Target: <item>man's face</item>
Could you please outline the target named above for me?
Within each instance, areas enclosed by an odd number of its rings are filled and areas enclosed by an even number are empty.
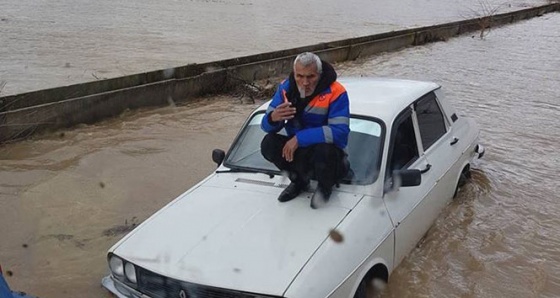
[[[315,89],[319,80],[320,76],[321,75],[317,72],[317,68],[315,64],[311,64],[307,66],[304,66],[297,62],[294,67],[294,75],[297,86],[301,96],[304,97],[311,95]]]

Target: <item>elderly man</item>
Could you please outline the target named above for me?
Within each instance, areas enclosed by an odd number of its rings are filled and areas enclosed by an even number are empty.
[[[333,187],[348,171],[344,161],[346,157],[344,150],[348,142],[349,128],[349,101],[345,88],[336,81],[337,74],[331,65],[323,61],[315,54],[307,52],[299,55],[294,60],[293,71],[288,78],[281,83],[260,125],[267,134],[261,144],[262,155],[269,161],[273,163],[281,170],[287,172],[291,183],[278,197],[279,202],[286,202],[295,198],[302,192],[308,189],[310,178],[313,174],[318,182],[318,186],[311,200],[311,207],[315,209],[329,200]],[[284,127],[288,136],[277,133]]]

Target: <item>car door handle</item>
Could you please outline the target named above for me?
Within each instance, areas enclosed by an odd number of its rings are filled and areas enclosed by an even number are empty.
[[[431,164],[427,164],[425,168],[426,169],[420,170],[420,173],[423,174],[427,172],[431,169],[432,165]]]
[[[454,137],[452,141],[451,140],[450,145],[453,145],[455,144],[460,140],[456,137]]]

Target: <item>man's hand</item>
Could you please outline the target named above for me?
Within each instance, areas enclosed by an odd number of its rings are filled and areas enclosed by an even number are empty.
[[[294,136],[284,145],[282,153],[282,157],[286,159],[286,161],[291,162],[293,161],[294,155],[295,152],[298,147],[298,143],[297,138],[298,137]]]
[[[296,113],[296,108],[291,106],[291,102],[284,102],[276,107],[274,111],[270,114],[271,119],[273,122],[277,122],[287,120],[294,118],[294,117]]]

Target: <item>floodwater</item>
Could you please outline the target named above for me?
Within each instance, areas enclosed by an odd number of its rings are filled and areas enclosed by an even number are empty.
[[[384,0],[310,1],[288,0],[134,0],[63,0],[55,1],[33,0],[2,0],[0,15],[0,95],[8,95],[185,65],[268,52],[401,29],[478,17],[489,12],[500,13],[545,4],[548,0]]]
[[[556,297],[560,295],[560,216],[560,188],[557,175],[560,164],[560,59],[558,55],[560,14],[554,13],[490,31],[484,40],[466,35],[441,42],[335,65],[342,76],[379,76],[431,80],[441,84],[460,113],[475,118],[481,127],[481,142],[486,145],[487,153],[476,166],[472,181],[460,193],[458,198],[445,209],[424,240],[394,272],[381,297]],[[0,260],[4,269],[12,273],[7,279],[13,287],[43,297],[108,297],[107,292],[100,287],[100,279],[107,274],[105,251],[129,230],[211,172],[215,167],[210,158],[211,148],[227,148],[246,116],[261,102],[247,104],[245,99],[227,95],[205,98],[189,105],[128,112],[118,118],[0,147]]]
[[[0,236],[0,260],[4,269],[12,271],[14,276],[7,278],[14,289],[24,290],[42,297],[100,297],[107,293],[100,286],[100,279],[107,273],[106,250],[129,230],[211,172],[215,165],[210,158],[213,147],[226,149],[252,108],[233,98],[214,97],[184,106],[132,112],[115,119],[58,133],[44,138],[16,143],[0,148]]]
[[[342,75],[368,75],[398,77],[436,81],[445,87],[447,95],[462,114],[473,117],[481,127],[481,141],[486,147],[487,153],[474,171],[473,180],[443,212],[422,243],[404,261],[393,274],[383,297],[560,297],[560,184],[557,173],[560,168],[560,52],[560,13],[555,13],[494,30],[482,41],[476,36],[464,36],[443,42],[386,54],[338,66]]]

